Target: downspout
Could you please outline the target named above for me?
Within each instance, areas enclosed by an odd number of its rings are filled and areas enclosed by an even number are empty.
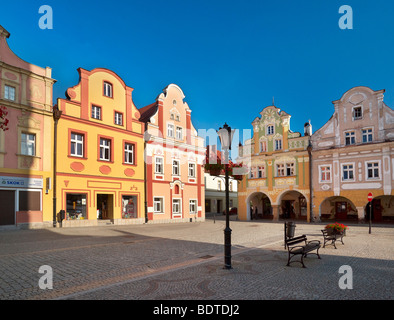
[[[310,197],[309,201],[310,209],[310,222],[314,222],[313,211],[313,205],[312,201],[313,197],[312,178],[312,149],[311,136],[309,136],[308,145],[307,149],[309,158],[309,185]]]
[[[53,106],[54,131],[54,140],[53,161],[53,227],[56,227],[56,215],[57,187],[57,181],[56,177],[57,167],[57,129],[58,121],[61,117],[62,111],[58,109],[58,105],[57,104]]]

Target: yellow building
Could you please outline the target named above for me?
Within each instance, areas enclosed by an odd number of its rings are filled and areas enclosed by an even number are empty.
[[[238,216],[240,220],[263,219],[296,219],[310,221],[310,175],[308,146],[311,132],[311,127],[308,122],[305,126],[305,135],[290,130],[290,115],[274,106],[268,106],[260,113],[261,117],[257,117],[252,123],[253,127],[253,135],[252,139],[245,141],[245,145],[240,147],[237,162],[241,162],[249,168],[249,174],[243,178],[238,188]]]
[[[144,154],[143,125],[139,120],[140,114],[132,101],[132,91],[117,74],[109,70],[99,68],[89,71],[79,68],[80,82],[75,86],[68,89],[66,93],[67,99],[58,99],[57,107],[62,112],[57,125],[56,199],[56,211],[65,210],[65,219],[62,226],[96,225],[103,221],[103,223],[124,224],[145,222],[144,209]]]

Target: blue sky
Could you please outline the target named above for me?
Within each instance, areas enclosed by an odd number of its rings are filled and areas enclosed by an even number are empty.
[[[63,97],[66,89],[78,83],[77,67],[90,69],[102,67],[114,70],[133,90],[133,99],[138,108],[152,103],[165,86],[173,82],[182,88],[192,112],[192,120],[196,129],[218,128],[226,122],[236,129],[251,129],[251,123],[263,108],[271,104],[274,95],[275,105],[291,115],[291,130],[303,132],[303,124],[310,119],[315,132],[329,119],[334,111],[332,103],[354,86],[363,85],[375,90],[386,89],[385,101],[392,109],[394,105],[394,1],[388,0],[283,0],[279,1],[251,0],[240,1],[228,0],[196,0],[66,1],[36,0],[22,1],[14,0],[0,3],[0,24],[12,34],[8,42],[13,51],[25,60],[43,67],[48,66],[53,69],[53,76],[57,81],[54,87],[54,98]],[[53,12],[53,30],[41,30],[38,26],[40,5],[51,5]],[[337,24],[341,16],[338,11],[342,5],[350,5],[353,10],[353,30],[341,30]]]

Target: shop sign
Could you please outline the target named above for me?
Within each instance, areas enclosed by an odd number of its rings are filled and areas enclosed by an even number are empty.
[[[43,179],[35,178],[14,177],[6,176],[0,176],[0,188],[3,187],[7,187],[7,188],[11,187],[20,188],[38,188],[42,189],[43,187]]]

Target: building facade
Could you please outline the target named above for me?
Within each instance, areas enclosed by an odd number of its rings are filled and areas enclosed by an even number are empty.
[[[96,225],[102,223],[125,224],[145,222],[144,207],[145,194],[144,173],[144,152],[143,125],[139,120],[140,114],[132,99],[132,88],[127,86],[117,74],[109,70],[98,68],[90,71],[79,68],[80,83],[66,91],[66,99],[58,99],[57,107],[62,113],[56,126],[57,134],[56,149],[57,153],[56,172],[56,211],[65,210],[65,219],[62,226],[77,226]]]
[[[53,196],[52,191],[53,122],[52,117],[52,89],[55,81],[51,76],[51,68],[42,68],[24,61],[11,51],[7,43],[10,33],[0,26],[0,106],[5,107],[8,113],[7,118],[9,122],[7,131],[0,130],[0,225],[13,225],[33,227],[49,226],[53,224],[52,213]]]
[[[325,220],[340,219],[362,220],[369,215],[368,193],[372,193],[373,199],[371,204],[372,218],[376,221],[394,221],[394,111],[383,102],[384,90],[374,91],[367,87],[360,86],[350,89],[339,100],[333,101],[335,111],[327,123],[313,134],[312,139],[313,150],[312,154],[313,180],[313,214],[318,219]]]
[[[216,214],[224,214],[226,207],[225,182],[225,178],[224,173],[218,176],[213,176],[208,172],[204,172],[205,196],[205,212],[206,216]],[[236,214],[238,209],[238,180],[233,179],[230,175],[229,180],[229,205],[231,214]],[[212,145],[207,147],[207,156],[206,161],[209,161],[210,158],[215,157],[222,160],[221,152],[216,150],[216,145]]]
[[[163,90],[154,103],[140,109],[141,116],[140,120],[145,123],[146,137],[146,160],[147,214],[148,222],[178,222],[201,221],[205,220],[204,199],[204,178],[202,165],[205,158],[204,140],[198,136],[191,120],[191,110],[184,100],[185,96],[180,87],[174,84],[170,84]]]
[[[249,174],[242,179],[238,190],[238,216],[239,220],[264,219],[297,219],[310,221],[310,176],[308,147],[312,128],[308,122],[305,127],[305,135],[290,130],[290,115],[274,106],[268,106],[260,112],[261,117],[257,117],[252,123],[253,129],[253,137],[249,140],[245,141],[245,145],[239,147],[239,155],[237,162],[241,162],[249,168]]]

